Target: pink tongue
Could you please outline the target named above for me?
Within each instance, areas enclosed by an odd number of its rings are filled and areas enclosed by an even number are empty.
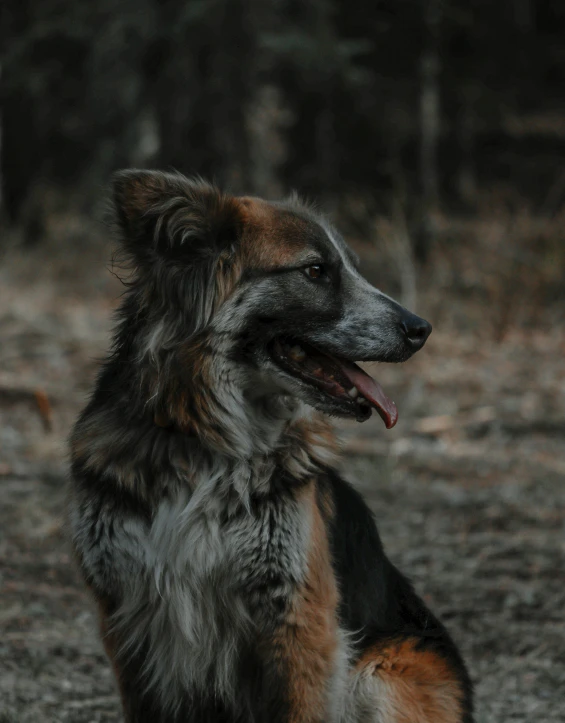
[[[355,386],[363,397],[373,405],[383,420],[388,430],[396,424],[398,417],[398,411],[394,402],[388,398],[380,384],[356,365],[340,359],[339,363],[343,371],[347,377]]]

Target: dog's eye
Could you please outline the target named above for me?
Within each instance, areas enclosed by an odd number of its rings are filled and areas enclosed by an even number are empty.
[[[326,270],[324,265],[320,264],[308,266],[305,270],[308,277],[313,280],[317,280],[322,278],[326,276],[327,274]]]

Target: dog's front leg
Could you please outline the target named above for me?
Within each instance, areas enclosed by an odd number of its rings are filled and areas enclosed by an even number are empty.
[[[337,587],[331,563],[328,541],[324,524],[317,506],[312,504],[313,513],[306,579],[295,592],[273,635],[267,643],[266,655],[274,661],[284,680],[288,698],[289,723],[329,723],[338,717],[332,709],[333,683],[337,672],[336,663],[340,655],[340,635],[337,619]]]

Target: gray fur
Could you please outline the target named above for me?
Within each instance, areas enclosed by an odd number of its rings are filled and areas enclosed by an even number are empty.
[[[223,511],[217,501],[216,486],[221,483],[221,477],[213,475],[202,483],[189,503],[183,506],[182,501],[160,508],[148,538],[149,552],[154,555],[154,588],[150,581],[148,591],[151,601],[148,621],[143,621],[141,631],[146,630],[149,622],[151,656],[147,663],[153,681],[158,688],[164,701],[178,699],[178,687],[188,690],[192,685],[202,690],[210,673],[218,694],[231,697],[234,691],[237,656],[243,639],[251,634],[258,621],[251,608],[255,575],[269,575],[269,541],[265,536],[266,517],[278,514],[267,506],[256,519],[239,514],[221,530],[217,515]],[[278,511],[282,528],[280,542],[292,550],[292,543],[307,539],[307,520],[302,520],[297,510]],[[304,562],[298,547],[288,560],[276,562],[287,584],[286,595],[304,572]],[[119,615],[127,627],[136,616],[125,610]],[[132,630],[132,639],[138,639],[141,630]],[[142,600],[145,596],[135,596],[130,600]]]
[[[151,525],[145,525],[134,519],[117,520],[102,514],[90,528],[95,510],[76,499],[70,518],[75,546],[82,554],[84,570],[105,588],[118,586],[122,603],[113,617],[112,627],[125,642],[122,654],[126,657],[135,653],[140,643],[147,637],[150,643],[146,666],[147,685],[157,690],[164,706],[172,706],[192,689],[202,690],[213,681],[217,694],[228,698],[235,694],[237,662],[242,643],[253,635],[268,632],[274,616],[257,590],[263,581],[274,576],[281,581],[272,594],[286,600],[305,577],[311,508],[297,503],[293,498],[264,500],[252,513],[244,504],[247,491],[264,487],[271,471],[268,464],[256,469],[217,457],[212,468],[200,469],[200,478],[193,481],[194,491],[180,490],[175,499],[161,501]],[[92,534],[99,538],[99,544],[92,546]]]

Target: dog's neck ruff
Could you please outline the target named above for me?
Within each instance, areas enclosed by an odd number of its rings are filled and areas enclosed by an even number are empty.
[[[289,447],[302,447],[303,454],[328,463],[335,444],[330,425],[320,415],[297,398],[263,384],[247,367],[233,363],[230,359],[230,345],[223,339],[207,335],[186,345],[172,357],[173,362],[148,358],[141,384],[149,401],[146,405],[152,412],[154,425],[176,432],[197,441],[205,450],[238,462],[283,455]],[[296,438],[295,429],[301,429],[302,438]],[[307,432],[309,429],[313,430],[312,439]]]
[[[332,425],[319,414],[303,405],[300,401],[283,395],[269,395],[251,402],[242,398],[241,405],[232,405],[238,411],[233,417],[225,406],[220,407],[212,425],[208,426],[202,417],[188,421],[180,427],[156,415],[154,421],[156,427],[164,427],[170,432],[190,441],[225,467],[233,471],[231,477],[247,478],[248,484],[244,487],[257,491],[265,486],[276,468],[281,469],[295,480],[300,481],[310,476],[317,467],[332,464],[336,458],[336,443]]]
[[[201,386],[195,399],[187,388],[175,394],[162,385],[162,390],[172,402],[162,409],[142,402],[135,407],[129,394],[121,396],[119,406],[111,393],[107,403],[92,402],[76,425],[72,439],[73,457],[84,469],[127,490],[140,499],[157,500],[164,494],[170,495],[183,489],[195,489],[207,475],[217,477],[224,488],[233,492],[246,507],[250,494],[269,491],[272,478],[277,470],[290,480],[305,481],[317,468],[331,465],[336,459],[336,445],[332,427],[328,420],[296,400],[279,395],[264,396],[250,400],[233,389],[231,395],[222,396],[222,390],[213,393]],[[139,389],[138,381],[131,386]]]

